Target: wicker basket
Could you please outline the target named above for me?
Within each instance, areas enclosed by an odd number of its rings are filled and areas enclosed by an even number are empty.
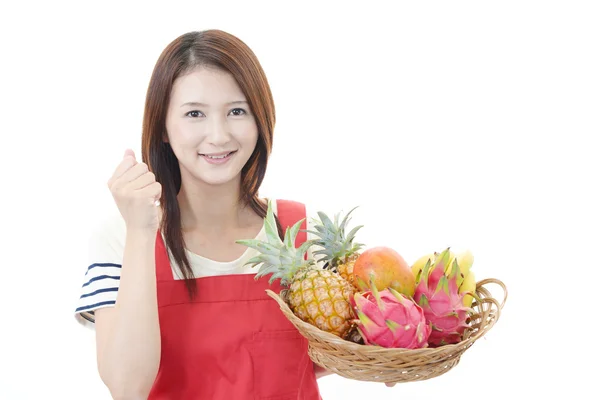
[[[373,382],[396,383],[426,380],[442,375],[457,365],[462,354],[491,329],[498,319],[507,297],[506,285],[497,279],[485,279],[477,283],[476,291],[481,301],[474,301],[473,306],[475,313],[468,322],[469,326],[461,342],[434,348],[414,349],[386,348],[359,344],[345,340],[305,322],[294,315],[282,297],[268,289],[266,293],[278,302],[283,313],[309,342],[309,357],[317,364],[329,371],[349,379]],[[497,284],[503,289],[504,297],[501,303],[492,297],[491,293],[485,286],[490,284]]]

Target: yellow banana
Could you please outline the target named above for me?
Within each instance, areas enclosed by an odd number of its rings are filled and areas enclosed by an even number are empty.
[[[474,273],[470,270],[465,276],[459,289],[459,293],[464,293],[466,292],[475,293],[476,287],[476,282]],[[473,296],[466,294],[463,299],[463,304],[467,307],[471,307],[473,300]]]
[[[415,279],[418,279],[420,271],[424,268],[428,260],[429,260],[433,263],[435,257],[433,253],[432,254],[428,254],[421,257],[413,264],[411,268]]]
[[[470,270],[472,266],[474,261],[474,257],[471,251],[467,249],[456,256],[456,259],[458,263],[461,272],[464,276],[468,276],[467,275]]]

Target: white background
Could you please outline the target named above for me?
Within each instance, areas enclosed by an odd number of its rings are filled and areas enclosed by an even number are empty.
[[[448,246],[473,250],[477,278],[498,277],[509,287],[509,297],[498,324],[462,357],[459,365],[445,375],[425,382],[400,384],[393,388],[330,376],[319,381],[324,399],[399,398],[415,399],[466,398],[505,399],[520,395],[592,398],[598,355],[597,291],[598,287],[599,201],[600,12],[594,2],[572,1],[314,2],[194,2],[141,3],[135,6],[108,2],[38,2],[2,3],[0,10],[1,191],[3,232],[0,275],[0,399],[110,399],[95,370],[94,334],[76,324],[73,313],[86,266],[86,243],[91,223],[113,206],[105,183],[128,146],[139,152],[143,104],[150,73],[163,47],[185,31],[219,28],[239,36],[256,52],[267,74],[277,105],[275,147],[261,195],[300,200],[326,211],[348,210],[359,204],[352,222],[365,224],[359,235],[362,243],[393,246],[410,262],[425,253]]]

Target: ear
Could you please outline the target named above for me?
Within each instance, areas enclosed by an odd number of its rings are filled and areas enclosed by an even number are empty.
[[[169,140],[168,135],[166,131],[164,131],[162,135],[162,139],[163,143],[169,143]]]

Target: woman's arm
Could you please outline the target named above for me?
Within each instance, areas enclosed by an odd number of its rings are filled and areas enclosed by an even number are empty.
[[[161,348],[156,289],[155,260],[155,249],[156,231],[147,230],[127,231],[120,283],[115,307],[101,309],[96,311],[97,355],[99,375],[109,389],[114,399],[146,399],[157,375],[159,365]]]

